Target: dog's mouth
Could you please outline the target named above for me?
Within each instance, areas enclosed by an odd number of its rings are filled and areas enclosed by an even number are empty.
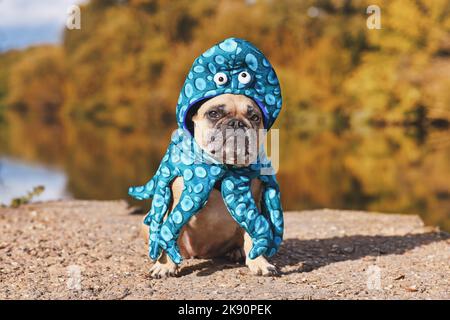
[[[225,164],[230,164],[240,166],[247,166],[252,163],[256,162],[258,151],[258,132],[253,129],[226,129],[224,130],[213,130],[209,133],[207,138],[208,144],[208,153],[212,155],[217,160]]]

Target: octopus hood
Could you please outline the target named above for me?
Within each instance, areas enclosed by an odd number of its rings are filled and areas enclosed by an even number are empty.
[[[277,118],[282,106],[281,92],[277,76],[273,68],[262,52],[248,41],[236,38],[229,38],[207,50],[195,60],[189,72],[179,96],[177,107],[177,120],[180,128],[187,129],[187,116],[193,106],[202,101],[226,93],[244,95],[254,100],[262,110],[265,128],[269,129]]]
[[[264,123],[266,130],[271,127],[281,109],[281,97],[279,84],[275,72],[268,61],[258,49],[245,40],[229,38],[208,50],[195,60],[180,94],[177,106],[177,119],[179,127],[172,136],[171,141],[157,171],[151,180],[142,186],[130,187],[128,193],[133,197],[140,200],[153,198],[150,211],[143,222],[150,226],[149,247],[149,256],[156,261],[163,249],[175,263],[180,263],[182,258],[180,254],[177,242],[181,229],[193,215],[197,214],[206,203],[212,190],[216,184],[220,182],[222,198],[230,214],[236,221],[252,238],[253,245],[248,257],[253,259],[260,255],[271,256],[276,253],[282,240],[284,227],[279,188],[270,163],[262,150],[256,162],[246,167],[239,167],[226,165],[213,159],[203,152],[187,129],[187,117],[194,109],[198,102],[226,93],[246,95],[254,100],[260,107],[264,115]],[[184,187],[179,202],[164,219],[172,201],[170,183],[179,176],[183,178]],[[260,211],[251,194],[251,179],[259,179],[263,184]]]

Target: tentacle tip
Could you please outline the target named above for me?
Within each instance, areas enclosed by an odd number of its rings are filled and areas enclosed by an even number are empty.
[[[178,253],[168,253],[168,254],[170,258],[175,264],[180,264],[182,260],[181,254],[180,256]]]
[[[148,215],[144,218],[143,223],[144,224],[148,226],[150,226],[151,222],[151,217]]]
[[[269,258],[272,257],[276,254],[277,250],[276,248],[271,248],[267,254],[265,255]]]
[[[149,255],[148,255],[150,259],[154,262],[156,262],[158,260],[159,254],[155,254],[154,252],[149,252]]]
[[[155,245],[154,241],[150,240],[149,249],[149,255],[151,259],[155,261],[158,259],[162,252],[162,250],[159,246]]]
[[[138,200],[143,200],[142,195],[143,194],[138,193],[135,189],[134,187],[130,187],[128,190],[128,195]]]
[[[181,256],[180,258],[177,258],[171,260],[176,264],[180,264],[182,260]]]
[[[171,247],[172,248],[168,248],[166,251],[172,261],[176,264],[180,264],[182,260],[182,257],[177,248]]]
[[[267,247],[263,246],[254,246],[249,253],[249,258],[253,260],[254,259],[263,254],[267,251]]]

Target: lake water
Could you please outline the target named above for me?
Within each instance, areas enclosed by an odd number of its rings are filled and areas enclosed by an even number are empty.
[[[5,158],[0,158],[0,203],[9,204],[15,198],[25,195],[36,186],[41,185],[45,185],[45,192],[35,197],[34,201],[41,201],[72,198],[67,189],[67,177],[63,171],[32,163],[23,162],[19,159]]]
[[[446,230],[450,230],[450,132],[446,130],[422,130],[401,127],[385,128],[362,127],[357,130],[329,130],[316,128],[307,130],[295,127],[280,130],[280,167],[277,175],[281,187],[284,210],[296,210],[320,208],[358,209],[385,212],[419,214],[427,224],[440,226]],[[36,200],[45,200],[67,198],[92,199],[128,199],[127,192],[128,186],[143,184],[153,175],[167,146],[172,129],[155,127],[145,131],[132,130],[90,123],[50,122],[24,118],[18,115],[10,115],[0,125],[0,202],[7,204],[15,197],[23,196],[35,186],[44,185],[46,189]],[[148,208],[150,203],[132,202]]]

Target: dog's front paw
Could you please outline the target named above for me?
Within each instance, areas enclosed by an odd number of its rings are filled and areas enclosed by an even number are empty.
[[[268,262],[265,258],[261,257],[258,257],[252,260],[247,258],[246,263],[246,264],[249,268],[251,273],[255,275],[270,276],[275,276],[279,274],[279,272],[277,268],[273,265]]]
[[[150,268],[150,276],[153,278],[157,279],[169,277],[174,277],[178,275],[178,273],[179,269],[177,265],[173,263],[162,263],[158,261]]]

